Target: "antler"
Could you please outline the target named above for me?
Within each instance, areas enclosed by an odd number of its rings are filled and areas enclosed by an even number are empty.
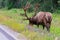
[[[34,10],[35,12],[34,16],[33,17],[36,15],[39,5],[40,4],[36,3],[35,6]]]
[[[27,2],[26,6],[24,7],[23,7],[25,14],[25,15],[27,18],[28,20],[29,18],[26,13],[27,9],[30,8],[30,3]]]

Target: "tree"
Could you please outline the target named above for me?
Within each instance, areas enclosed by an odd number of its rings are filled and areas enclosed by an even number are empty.
[[[21,8],[26,5],[27,1],[31,4],[31,8],[30,6],[29,11],[33,11],[35,7],[35,4],[38,3],[39,4],[39,8],[38,11],[53,11],[58,8],[59,4],[58,3],[59,0],[0,0],[0,8],[4,8],[7,7],[8,9],[15,8]]]

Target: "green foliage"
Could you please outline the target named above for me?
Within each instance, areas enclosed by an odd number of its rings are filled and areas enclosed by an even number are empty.
[[[38,11],[42,10],[40,11],[45,11],[54,12],[56,10],[54,9],[60,8],[59,3],[60,5],[59,0],[0,0],[0,8],[5,8],[9,9],[14,8],[21,8],[26,5],[27,1],[28,2],[33,6],[28,10],[29,12],[34,11],[34,5],[37,3],[41,4],[39,6],[39,10]]]
[[[41,31],[40,33],[41,30],[39,31],[29,31],[27,27],[25,26],[28,25],[29,22],[27,21],[21,20],[26,17],[20,15],[21,12],[23,14],[24,13],[23,9],[17,9],[5,10],[1,9],[3,10],[0,10],[0,24],[2,24],[6,25],[15,31],[19,32],[26,36],[28,39],[33,40],[55,40],[55,38],[60,36],[60,30],[59,32],[60,28],[60,13],[59,15],[60,10],[58,10],[58,13],[56,12],[52,14],[53,19],[52,22],[50,30],[50,33],[47,32],[46,29],[43,30],[42,27],[41,25],[39,28],[36,27],[38,26],[33,26],[33,28],[39,29],[42,29],[42,33]],[[27,14],[30,18],[33,14],[33,11],[32,13],[28,14]],[[27,13],[28,13],[28,12],[27,11]],[[42,34],[43,33],[45,34]],[[60,39],[60,38],[59,37],[59,39]]]

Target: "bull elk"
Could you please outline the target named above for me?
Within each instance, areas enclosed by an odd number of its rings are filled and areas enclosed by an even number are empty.
[[[29,18],[26,13],[26,11],[28,8],[28,7],[27,5],[24,9],[23,7],[25,14],[25,15],[27,19],[25,20],[29,20],[29,24],[33,25],[37,25],[39,28],[39,25],[42,25],[44,30],[45,26],[48,32],[50,31],[50,27],[52,19],[52,14],[49,12],[39,12],[35,15],[34,16]]]

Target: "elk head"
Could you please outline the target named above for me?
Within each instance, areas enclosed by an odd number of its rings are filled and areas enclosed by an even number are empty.
[[[36,14],[32,15],[34,16],[29,18],[26,13],[27,9],[30,8],[30,4],[29,3],[27,4],[25,5],[27,6],[23,7],[25,13],[23,14],[25,15],[27,19],[24,20],[29,20],[29,24],[34,24],[32,23],[36,21],[37,20],[33,17],[35,17],[37,12],[36,12],[39,6],[39,4],[37,2],[34,9],[35,13]]]

